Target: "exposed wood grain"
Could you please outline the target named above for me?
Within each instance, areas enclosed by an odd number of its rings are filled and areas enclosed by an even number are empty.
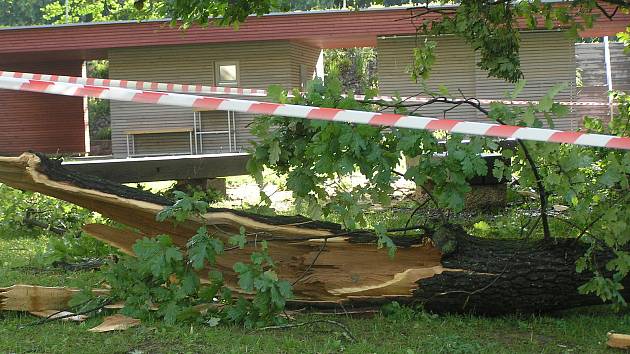
[[[609,333],[607,334],[608,338],[607,345],[610,347],[614,348],[623,349],[630,349],[630,335],[625,334]]]

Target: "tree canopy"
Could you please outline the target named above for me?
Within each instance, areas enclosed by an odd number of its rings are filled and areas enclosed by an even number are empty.
[[[42,8],[54,1],[50,0],[0,0],[0,26],[13,26],[36,25],[45,23],[43,16]]]

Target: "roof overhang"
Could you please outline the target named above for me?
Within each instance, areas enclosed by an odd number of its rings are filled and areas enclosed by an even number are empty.
[[[186,30],[170,26],[170,21],[118,22],[8,28],[0,29],[0,63],[32,61],[75,60],[103,59],[107,57],[108,49],[119,48],[153,46],[283,40],[297,41],[319,48],[335,48],[376,46],[376,40],[380,36],[409,35],[417,33],[415,25],[419,19],[410,20],[410,8],[385,8],[384,9],[357,11],[329,11],[296,13],[251,17],[236,30],[231,27],[219,27],[212,25],[206,27],[194,26]],[[614,34],[624,30],[630,23],[630,14],[617,14],[612,21],[601,16],[593,28],[583,32],[582,37],[596,37]],[[437,18],[437,14],[427,14],[422,19]]]

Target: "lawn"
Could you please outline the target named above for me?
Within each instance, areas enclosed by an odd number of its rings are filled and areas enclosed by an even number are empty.
[[[345,316],[298,315],[295,322],[304,322],[323,318],[330,319],[346,324],[358,341],[352,342],[345,338],[341,330],[328,325],[310,325],[294,329],[257,332],[226,326],[211,327],[193,326],[168,327],[157,323],[147,323],[124,332],[95,334],[86,330],[100,323],[102,317],[93,318],[82,324],[57,322],[20,328],[38,319],[28,314],[0,311],[0,353],[224,353],[335,353],[339,352],[360,353],[562,353],[570,352],[579,353],[615,352],[605,346],[607,331],[630,333],[630,313],[614,313],[607,307],[602,306],[542,316],[516,316],[493,318],[454,315],[450,316],[436,316],[418,310],[402,309],[389,314],[358,318],[349,318]],[[21,283],[55,286],[95,285],[100,279],[98,272],[68,272],[48,268],[40,269],[38,259],[47,242],[46,238],[15,238],[10,235],[0,235],[0,287]]]

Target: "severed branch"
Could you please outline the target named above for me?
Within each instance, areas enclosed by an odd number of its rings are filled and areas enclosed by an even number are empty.
[[[413,20],[424,16],[433,13],[438,14],[444,16],[452,15],[456,14],[457,10],[457,6],[452,6],[448,7],[442,6],[439,7],[435,6],[431,6],[431,1],[426,1],[426,4],[422,6],[416,6],[409,8],[410,15],[396,20],[394,21],[410,20],[413,24]],[[416,11],[421,10],[421,13]]]
[[[478,99],[474,98],[452,99],[442,96],[433,97],[426,102],[414,103],[403,103],[407,100],[417,96],[412,96],[407,98],[399,103],[390,103],[380,100],[359,100],[358,102],[377,105],[386,108],[415,108],[412,114],[423,107],[437,103],[441,103],[450,104],[455,106],[468,105],[478,110],[487,116],[490,112],[483,107]]]
[[[64,227],[59,227],[47,224],[39,220],[32,218],[31,215],[38,212],[31,209],[27,209],[23,222],[26,226],[31,227],[35,226],[43,229],[48,230],[58,235],[64,235],[67,231]]]
[[[435,296],[442,296],[454,294],[458,293],[467,295],[467,296],[463,304],[462,309],[466,308],[470,300],[473,295],[479,294],[489,289],[497,283],[499,279],[503,277],[506,273],[511,265],[511,261],[516,257],[521,250],[516,250],[513,255],[509,258],[501,272],[492,279],[489,283],[484,286],[473,291],[457,290],[441,293],[436,294]],[[534,223],[525,237],[525,240],[528,240],[533,233],[536,228],[541,217],[539,216]],[[529,219],[526,223],[521,226],[520,234],[522,239],[524,231],[531,223],[532,219]]]
[[[19,325],[19,329],[23,329],[28,327],[35,326],[55,321],[76,316],[85,315],[101,310],[112,303],[112,299],[105,299],[97,305],[86,310],[75,313],[71,313],[60,316],[56,316],[66,311],[65,310],[54,313],[40,320],[20,326]]]

